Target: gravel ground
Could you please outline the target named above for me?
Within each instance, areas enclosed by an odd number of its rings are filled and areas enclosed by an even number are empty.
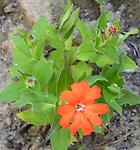
[[[139,105],[131,107],[125,104],[123,111],[123,115],[121,118],[116,112],[115,116],[107,130],[105,136],[94,134],[90,136],[83,139],[84,140],[80,142],[85,145],[85,150],[100,150],[104,149],[109,150],[130,150],[136,148],[140,149],[140,109]],[[16,114],[17,110],[8,104],[1,104],[0,107],[0,150],[48,150],[51,148],[44,144],[44,138],[46,131],[46,127],[35,127],[30,125],[26,125],[25,123],[20,121],[16,118]],[[11,35],[15,33],[17,27],[22,27],[26,28],[26,24],[24,21],[24,17],[20,11],[18,6],[15,0],[6,0],[3,6],[0,4],[0,60],[0,89],[8,83],[7,78],[8,67],[11,65],[12,59],[11,54],[11,50],[12,44],[10,40]],[[123,27],[126,32],[130,27],[139,27],[140,21],[139,13],[140,5],[139,0],[119,0],[117,1],[113,0],[107,3],[104,7],[105,9],[112,10],[116,16],[121,16],[124,23]],[[125,73],[124,75],[126,82],[126,88],[131,90],[140,95],[140,39],[140,33],[139,35],[130,37],[126,42],[125,48],[129,55],[135,60],[139,67],[137,71],[133,73]],[[92,19],[96,19],[99,15],[99,7],[95,1],[91,0],[73,0],[74,4],[82,8],[79,16],[89,23]],[[79,145],[74,145],[69,149],[76,150],[79,148]],[[137,3],[137,6],[132,4]]]

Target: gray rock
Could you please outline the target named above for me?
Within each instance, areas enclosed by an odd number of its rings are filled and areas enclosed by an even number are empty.
[[[11,3],[5,7],[4,10],[5,13],[11,13],[15,11],[15,9],[13,7],[13,3]]]
[[[26,20],[29,24],[30,25],[31,25],[36,22],[39,18],[41,16],[45,16],[49,22],[53,23],[57,23],[55,22],[59,20],[58,19],[64,7],[65,0],[54,0],[56,1],[52,0],[17,0],[18,3],[22,11],[25,16]]]
[[[0,0],[0,16],[2,14],[3,10],[3,8],[9,4],[10,2],[10,0]]]
[[[114,147],[110,146],[106,146],[104,150],[118,150]]]
[[[134,147],[130,150],[140,150],[140,145]]]

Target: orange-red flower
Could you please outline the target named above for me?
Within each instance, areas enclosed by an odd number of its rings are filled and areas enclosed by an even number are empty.
[[[60,124],[63,128],[68,128],[69,126],[71,134],[73,135],[80,129],[82,129],[83,134],[86,136],[86,135],[90,135],[94,130],[93,125],[98,126],[102,125],[104,123],[103,122],[102,118],[98,115],[107,113],[109,111],[108,106],[107,104],[97,103],[96,104],[95,100],[101,97],[101,88],[100,88],[96,85],[90,88],[88,83],[87,81],[84,81],[80,82],[76,82],[71,85],[71,91],[69,90],[64,90],[61,94],[60,98],[68,103],[69,104],[64,104],[59,107],[57,113],[62,116],[62,117],[59,122]]]

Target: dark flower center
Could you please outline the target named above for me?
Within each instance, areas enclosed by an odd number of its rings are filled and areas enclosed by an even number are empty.
[[[83,112],[85,108],[85,105],[83,104],[77,104],[76,107],[76,112]]]

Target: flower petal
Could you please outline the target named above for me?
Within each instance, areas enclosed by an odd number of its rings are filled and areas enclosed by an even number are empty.
[[[76,113],[76,115],[75,115],[73,123],[70,125],[70,131],[73,136],[80,128],[81,128],[84,135],[85,136],[90,135],[93,131],[93,127],[89,121],[90,120],[86,120],[88,119],[84,117],[82,113],[78,112],[80,113]]]
[[[90,120],[90,122],[94,124],[95,126],[99,126],[103,124],[103,122],[102,118],[98,116],[99,115],[90,111],[86,110],[84,113],[85,117]]]
[[[96,104],[98,103],[94,104],[86,105],[86,109],[98,114],[104,114],[108,113],[109,109],[107,104]]]
[[[77,98],[75,94],[75,93],[69,90],[65,90],[61,93],[60,97],[61,99],[67,102],[72,103],[72,104],[77,102]]]
[[[93,101],[101,97],[101,88],[96,85],[91,88],[89,90],[86,96],[82,101],[82,102],[87,103],[91,101]]]
[[[63,104],[65,105],[61,105],[58,109],[57,112],[59,115],[63,115],[62,116],[67,114],[75,110],[73,105],[67,104]]]
[[[70,126],[70,131],[73,136],[80,128],[81,123],[80,116],[79,117],[80,113],[76,113],[73,121],[71,125]]]
[[[93,126],[92,125],[88,119],[84,117],[83,113],[82,115],[83,119],[82,117],[83,121],[81,124],[81,128],[84,135],[85,136],[90,135],[94,130]]]
[[[72,120],[74,116],[75,112],[70,112],[72,113],[69,113],[65,115],[63,115],[59,122],[59,123],[63,128],[67,128]]]
[[[83,81],[81,82],[76,82],[71,85],[72,91],[76,94],[78,99],[81,100],[81,98],[85,97],[85,95],[86,95],[90,88],[89,89],[89,85],[87,81]]]

